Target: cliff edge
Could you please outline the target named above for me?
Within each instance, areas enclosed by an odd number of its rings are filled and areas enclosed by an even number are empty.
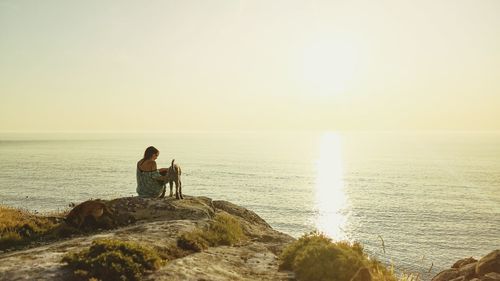
[[[291,236],[274,230],[254,212],[226,201],[213,200],[206,197],[187,197],[183,200],[176,200],[172,198],[158,199],[150,199],[135,197],[120,198],[108,201],[102,200],[112,211],[113,219],[119,227],[75,235],[34,247],[0,254],[0,280],[71,280],[71,270],[61,261],[63,256],[69,252],[76,252],[89,247],[96,240],[105,238],[139,243],[155,249],[166,261],[159,269],[145,276],[143,280],[287,280],[294,277],[292,273],[278,270],[278,255],[286,244],[294,240]],[[176,257],[174,249],[181,234],[199,229],[205,229],[219,212],[228,214],[238,220],[247,239],[237,245],[209,247],[201,252],[192,252]]]

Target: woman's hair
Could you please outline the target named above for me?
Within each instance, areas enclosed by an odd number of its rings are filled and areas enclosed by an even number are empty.
[[[147,160],[152,158],[153,155],[159,152],[159,150],[152,146],[150,146],[145,150],[143,160]]]

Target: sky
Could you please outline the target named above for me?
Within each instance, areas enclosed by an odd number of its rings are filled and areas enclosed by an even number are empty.
[[[0,132],[92,132],[251,130],[500,130],[500,0],[417,0],[379,0],[330,1],[318,0],[251,0],[91,1],[46,1],[0,0]]]

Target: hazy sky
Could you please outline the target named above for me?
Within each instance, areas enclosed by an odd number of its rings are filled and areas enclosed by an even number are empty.
[[[500,0],[338,1],[213,0],[131,1],[0,1],[0,131],[128,131],[306,129],[318,130],[411,129],[500,130]]]

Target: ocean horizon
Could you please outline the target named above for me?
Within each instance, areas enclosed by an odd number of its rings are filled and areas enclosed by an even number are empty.
[[[136,195],[135,166],[147,146],[154,145],[161,153],[157,161],[159,167],[167,167],[173,158],[183,168],[183,191],[186,195],[210,197],[215,200],[227,200],[252,210],[264,219],[275,229],[297,237],[316,229],[337,240],[360,241],[371,255],[395,266],[400,271],[418,272],[423,276],[432,276],[458,259],[471,256],[482,256],[500,246],[500,132],[429,132],[200,132],[142,133],[0,133],[0,204],[42,213],[67,209],[69,204],[94,198],[109,199]]]

